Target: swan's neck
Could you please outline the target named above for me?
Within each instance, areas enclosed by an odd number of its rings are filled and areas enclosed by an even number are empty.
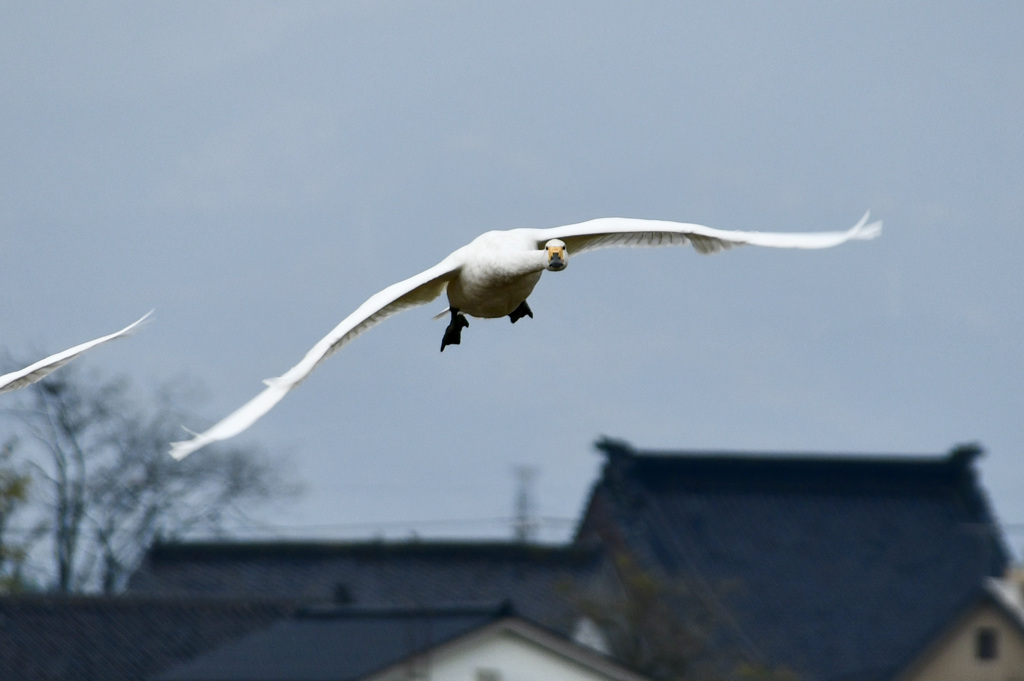
[[[482,235],[469,245],[472,254],[468,257],[468,267],[474,271],[474,275],[496,280],[507,280],[541,272],[547,267],[547,255],[544,249],[537,248],[536,241],[513,230],[502,232],[489,232]]]
[[[547,268],[548,259],[545,250],[534,250],[511,253],[501,258],[504,262],[498,266],[504,275],[512,277],[520,276],[542,272]]]

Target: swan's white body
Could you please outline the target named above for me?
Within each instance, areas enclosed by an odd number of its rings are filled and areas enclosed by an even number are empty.
[[[535,230],[489,231],[448,257],[455,262],[460,262],[456,275],[448,280],[446,290],[450,306],[474,317],[496,318],[508,315],[531,294],[547,265],[545,251],[539,249],[537,238],[529,233]]]
[[[235,436],[257,421],[312,372],[318,364],[366,330],[399,311],[430,302],[446,291],[454,321],[454,312],[488,319],[510,315],[530,295],[545,269],[559,270],[565,267],[567,256],[610,246],[655,246],[692,244],[699,253],[707,254],[744,244],[781,248],[819,249],[835,246],[850,240],[872,239],[880,234],[881,222],[867,224],[867,214],[852,228],[843,232],[779,233],[722,230],[695,224],[626,218],[605,218],[549,229],[517,229],[484,233],[434,266],[373,295],[313,347],[302,360],[282,376],[265,381],[267,387],[260,394],[215,425],[187,441],[172,443],[171,455],[179,460],[208,444]]]
[[[153,312],[150,312],[125,328],[113,333],[78,345],[45,358],[23,369],[0,376],[0,393],[11,391],[27,386],[40,380],[50,373],[87,351],[99,345],[131,333]]]

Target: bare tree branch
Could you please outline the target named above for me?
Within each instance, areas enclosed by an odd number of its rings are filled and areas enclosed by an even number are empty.
[[[85,379],[73,365],[23,390],[28,404],[8,411],[35,443],[30,464],[48,491],[37,509],[49,518],[47,538],[51,551],[54,588],[63,593],[99,589],[108,593],[120,590],[150,543],[157,537],[171,537],[199,531],[218,532],[244,519],[245,507],[296,492],[296,488],[279,482],[283,475],[257,453],[226,449],[178,463],[166,454],[167,444],[177,436],[178,424],[195,419],[179,407],[179,391],[165,386],[149,401],[138,399],[124,380]]]

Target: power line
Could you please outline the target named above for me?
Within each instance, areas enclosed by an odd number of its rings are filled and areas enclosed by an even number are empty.
[[[375,522],[294,524],[282,524],[255,522],[250,529],[276,531],[331,530],[350,530],[420,528],[429,527],[462,527],[488,525],[508,525],[516,523],[519,519],[518,515],[513,517],[505,516],[500,517],[422,520],[402,520]],[[538,525],[551,526],[563,526],[574,525],[578,522],[577,518],[546,516],[531,516],[531,522]]]

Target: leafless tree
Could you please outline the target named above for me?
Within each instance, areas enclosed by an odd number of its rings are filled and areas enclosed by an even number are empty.
[[[611,558],[608,572],[598,582],[584,586],[572,585],[570,597],[575,603],[579,614],[594,623],[603,635],[612,655],[633,668],[661,681],[796,681],[796,676],[786,668],[772,666],[758,659],[760,655],[738,644],[730,633],[731,619],[724,603],[680,577],[666,578],[644,569],[628,554],[620,553]]]
[[[12,521],[26,506],[32,478],[24,466],[14,461],[14,453],[17,442],[17,438],[9,438],[0,448],[0,593],[19,590],[22,584],[21,570],[27,555],[27,550],[31,540],[27,533],[19,538],[11,535]]]
[[[183,414],[181,390],[161,389],[154,399],[141,400],[124,380],[85,379],[76,367],[67,367],[23,391],[27,398],[19,408],[8,410],[38,445],[31,459],[34,472],[45,490],[39,508],[47,519],[47,542],[52,559],[54,588],[62,593],[96,590],[112,593],[120,589],[150,543],[157,537],[172,537],[191,532],[220,532],[242,518],[248,506],[296,491],[282,481],[280,472],[257,453],[225,448],[177,463],[167,454],[168,443],[180,436],[180,424],[196,420]]]

